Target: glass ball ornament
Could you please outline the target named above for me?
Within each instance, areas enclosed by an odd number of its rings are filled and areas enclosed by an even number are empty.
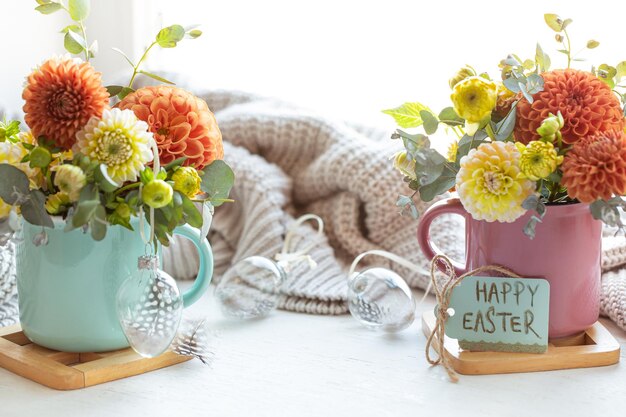
[[[286,273],[283,267],[277,263],[265,257],[259,256],[252,256],[237,262],[222,278],[215,290],[216,297],[224,314],[228,316],[243,319],[248,319],[264,317],[272,311],[277,308],[280,294],[280,289],[286,278]]]
[[[355,274],[349,283],[348,294],[348,302],[349,310],[353,317],[363,325],[371,329],[389,332],[398,332],[410,326],[414,322],[416,305],[412,292],[404,280],[397,274],[389,269],[376,267]]]
[[[144,357],[155,357],[163,353],[168,349],[175,337],[182,317],[183,305],[182,297],[174,279],[163,271],[158,269],[158,257],[153,255],[145,255],[138,258],[138,269],[123,282],[118,291],[116,300],[118,318],[123,331],[131,347],[139,354]]]

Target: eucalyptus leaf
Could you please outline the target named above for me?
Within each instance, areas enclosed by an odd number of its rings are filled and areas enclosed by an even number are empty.
[[[438,117],[440,122],[452,126],[463,125],[464,123],[463,119],[457,114],[453,107],[446,107],[439,113]]]
[[[117,96],[120,100],[124,99],[127,95],[133,93],[135,90],[129,87],[123,87],[121,91],[119,92]]]
[[[557,32],[561,32],[563,28],[563,22],[559,16],[555,14],[544,14],[544,19],[546,23],[553,31]]]
[[[172,85],[175,85],[175,83],[164,78],[155,74],[142,70],[138,71],[138,72],[149,77],[161,82]]]
[[[202,35],[202,31],[197,29],[195,29],[187,32],[187,34],[190,38],[195,39],[201,36]]]
[[[519,80],[513,77],[511,77],[504,80],[503,83],[508,90],[514,93],[518,93],[522,90],[520,90],[520,85]]]
[[[526,87],[529,94],[533,95],[544,90],[544,81],[540,74],[533,73],[528,76],[526,80]]]
[[[90,11],[90,0],[68,0],[68,9],[72,20],[77,21],[81,21],[85,20],[88,16]]]
[[[428,107],[418,102],[407,102],[396,108],[394,108],[381,111],[385,114],[392,116],[398,125],[403,128],[415,128],[421,126],[423,122],[420,112],[424,110],[429,110]]]
[[[421,119],[422,117],[424,129],[427,134],[434,134],[437,130],[439,122],[436,116],[428,110],[422,110],[420,113]]]
[[[68,31],[66,34],[66,39],[68,36],[72,38],[73,41],[79,45],[84,49],[87,49],[87,44],[84,38],[79,34],[73,31]]]
[[[213,205],[217,207],[224,202],[219,200],[228,199],[228,197],[231,189],[234,183],[235,176],[231,168],[222,160],[216,160],[203,169],[201,189],[209,195]]]
[[[503,141],[509,138],[513,132],[515,126],[516,120],[516,111],[517,101],[513,103],[509,112],[501,121],[496,124],[496,129],[495,133],[497,141]]]
[[[60,33],[66,34],[70,30],[79,34],[80,30],[79,26],[73,24],[67,26],[60,31]]]
[[[166,48],[171,48],[176,46],[178,42],[184,38],[185,34],[185,29],[180,25],[173,25],[162,29],[157,35],[156,40],[159,46]]]
[[[186,222],[191,226],[197,228],[201,228],[202,226],[203,219],[202,215],[194,203],[185,195],[181,195],[183,202],[183,210],[185,217]]]
[[[0,198],[6,203],[10,205],[14,205],[23,200],[27,199],[30,190],[28,178],[24,172],[11,165],[5,163],[0,165]]]
[[[53,228],[54,226],[52,219],[45,209],[46,196],[39,190],[30,190],[29,197],[27,201],[21,205],[21,213],[25,220],[31,224],[44,227]]]
[[[626,76],[626,61],[621,61],[623,62],[618,63],[615,68],[616,68],[616,76],[618,80],[621,80],[622,77]]]
[[[106,215],[106,209],[102,205],[98,205],[95,211],[95,215],[89,223],[92,238],[96,241],[100,241],[104,239],[106,235],[107,230]]]
[[[113,47],[112,50],[118,53],[124,57],[129,64],[133,67],[136,65],[130,60],[130,59],[121,49]]]
[[[69,31],[65,34],[64,39],[64,47],[69,53],[74,54],[79,54],[83,52],[84,48],[81,44],[76,41],[70,34],[71,33],[75,34],[77,36],[74,32],[70,31]]]
[[[526,224],[523,229],[523,233],[532,240],[533,239],[535,238],[536,234],[536,227],[538,223],[541,223],[541,219],[535,216],[531,216],[527,223]]]
[[[51,14],[62,9],[62,8],[61,4],[54,2],[48,2],[50,3],[45,3],[41,4],[35,8],[35,10],[43,14]]]
[[[455,184],[455,177],[443,176],[442,174],[438,179],[431,183],[423,186],[419,188],[419,192],[421,200],[425,202],[431,201],[437,196],[447,191],[452,188]]]
[[[121,92],[124,87],[123,86],[115,85],[109,85],[111,86],[106,86],[106,89],[109,94],[110,97],[112,97],[116,96]]]
[[[164,167],[164,170],[168,172],[182,165],[188,158],[189,157],[180,157],[169,163]]]
[[[539,68],[540,72],[545,72],[549,70],[550,69],[551,61],[548,55],[544,53],[539,43],[537,43],[536,48],[535,60]]]
[[[419,212],[413,200],[410,196],[400,195],[395,205],[400,208],[400,215],[404,215],[406,212],[408,210],[412,218],[416,220],[419,218]]]
[[[202,210],[202,226],[200,234],[201,237],[207,237],[211,226],[214,213],[214,206],[208,201],[203,203]]]
[[[526,85],[519,82],[518,81],[519,88],[522,94],[531,105],[534,101],[534,100],[532,96],[528,91]]]
[[[586,47],[589,49],[593,49],[599,46],[601,44],[597,41],[592,39],[587,42]]]

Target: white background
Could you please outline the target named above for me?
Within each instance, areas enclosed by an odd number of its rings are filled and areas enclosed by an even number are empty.
[[[557,66],[564,66],[562,55],[555,52],[554,34],[543,22],[543,12],[555,12],[575,20],[570,27],[575,51],[593,37],[601,42],[599,49],[582,53],[589,61],[578,65],[582,68],[605,62],[613,65],[626,58],[624,19],[626,4],[618,1],[589,2],[575,1],[463,1],[455,0],[426,2],[405,0],[368,1],[328,0],[306,1],[272,0],[93,0],[93,13],[87,22],[89,38],[99,40],[101,53],[94,63],[108,82],[127,77],[129,68],[122,58],[109,49],[116,45],[136,58],[163,24],[201,24],[204,35],[198,40],[183,41],[176,49],[156,51],[147,64],[153,71],[182,71],[199,86],[209,88],[232,88],[281,97],[336,117],[393,125],[379,110],[409,101],[423,101],[436,110],[448,105],[449,88],[446,81],[461,65],[468,64],[497,76],[497,62],[512,51],[524,57],[533,57],[536,41],[540,42]],[[4,18],[0,30],[3,45],[2,76],[0,80],[0,106],[19,110],[22,81],[31,68],[51,54],[62,52],[62,36],[57,31],[69,22],[61,13],[45,17],[34,11],[35,0],[1,0]]]

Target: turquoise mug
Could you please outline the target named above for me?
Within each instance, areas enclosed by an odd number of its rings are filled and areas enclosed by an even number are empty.
[[[119,226],[109,227],[105,239],[97,242],[81,230],[64,233],[65,222],[56,219],[54,229],[45,229],[49,238],[48,245],[38,247],[33,244],[33,238],[43,229],[25,222],[19,234],[16,255],[16,266],[20,316],[20,323],[25,334],[32,342],[50,349],[69,352],[101,352],[121,349],[129,346],[118,321],[116,310],[116,295],[119,287],[128,276],[137,270],[137,258],[145,253],[145,245],[138,230],[139,219],[133,219],[134,232]],[[199,251],[200,266],[196,282],[182,297],[186,308],[196,302],[208,288],[213,274],[213,258],[211,248],[206,239],[201,239],[199,231],[185,224],[175,229],[174,233],[190,239]]]

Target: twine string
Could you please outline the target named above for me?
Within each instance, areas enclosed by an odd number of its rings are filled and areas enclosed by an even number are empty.
[[[436,295],[437,305],[435,310],[436,320],[435,326],[427,340],[425,351],[426,360],[433,366],[441,364],[445,369],[451,381],[458,382],[458,376],[450,362],[449,356],[445,354],[445,324],[450,315],[448,312],[450,305],[450,301],[453,289],[457,286],[467,277],[489,271],[496,272],[512,278],[522,278],[518,274],[506,268],[496,265],[488,265],[477,268],[463,274],[457,278],[451,260],[444,255],[437,255],[432,259],[430,272],[431,280],[431,285]],[[441,287],[437,282],[435,274],[438,261],[445,267],[447,279]],[[432,347],[436,352],[438,357],[432,357],[430,352]]]
[[[320,237],[323,235],[324,223],[320,216],[312,214],[305,214],[294,221],[289,227],[286,234],[282,250],[275,257],[275,259],[282,268],[288,273],[294,265],[301,261],[306,261],[310,269],[313,269],[318,265],[309,254],[312,249],[317,245],[317,240],[296,251],[293,251],[292,239],[296,236],[298,227],[307,221],[314,220],[318,223],[317,236]]]

